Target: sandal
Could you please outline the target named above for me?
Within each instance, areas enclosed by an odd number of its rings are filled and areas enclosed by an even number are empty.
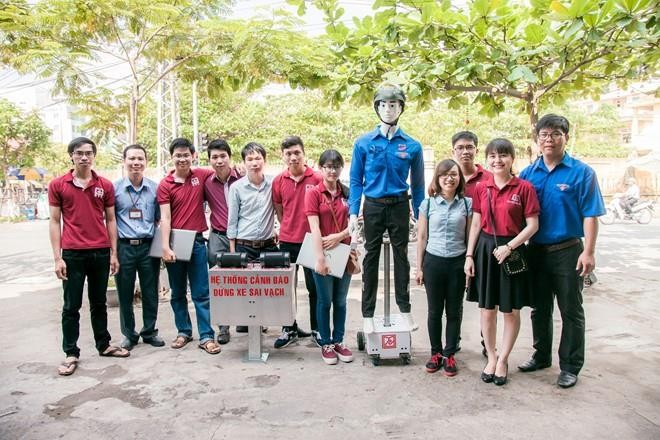
[[[221,352],[221,347],[217,344],[216,344],[214,340],[210,339],[203,343],[200,343],[198,347],[203,350],[209,354],[217,354]]]
[[[131,353],[127,350],[123,348],[116,346],[109,346],[107,349],[100,353],[100,356],[107,357],[115,357],[122,358],[129,357]]]
[[[72,375],[75,371],[77,367],[78,363],[78,358],[72,357],[67,357],[63,363],[58,367],[58,374],[62,376],[68,376]]]
[[[190,342],[192,341],[192,337],[179,335],[173,340],[171,344],[171,348],[176,349],[180,349],[182,348]]]

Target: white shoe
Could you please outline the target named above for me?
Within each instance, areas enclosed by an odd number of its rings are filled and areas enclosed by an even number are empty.
[[[374,322],[372,317],[367,317],[363,318],[363,330],[365,334],[369,334],[374,332]]]
[[[411,331],[417,331],[419,327],[414,321],[411,313],[404,313],[402,314],[404,318],[406,323]]]

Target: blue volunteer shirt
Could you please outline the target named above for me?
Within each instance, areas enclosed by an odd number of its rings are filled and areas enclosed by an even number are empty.
[[[147,178],[143,178],[141,186],[136,189],[127,177],[118,180],[114,183],[115,195],[115,209],[117,224],[118,238],[153,238],[155,231],[155,222],[160,219],[160,210],[156,198],[157,184],[153,181]],[[142,214],[142,219],[129,218],[129,212],[132,209],[140,209]]]
[[[606,213],[603,199],[594,170],[584,163],[571,157],[565,152],[563,159],[552,171],[548,170],[541,156],[520,173],[520,178],[527,180],[534,185],[541,208],[539,219],[539,231],[529,240],[534,244],[550,244],[584,236],[583,221],[585,217],[597,217]]]
[[[372,198],[378,198],[399,196],[411,187],[414,214],[417,219],[419,206],[424,198],[424,168],[422,147],[420,143],[406,134],[399,128],[390,140],[384,137],[378,128],[365,134],[356,140],[353,151],[350,173],[350,188],[349,211],[351,215],[359,213],[362,195]],[[410,187],[406,181],[410,173]]]

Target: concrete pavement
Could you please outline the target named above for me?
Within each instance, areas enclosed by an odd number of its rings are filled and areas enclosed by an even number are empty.
[[[598,267],[599,282],[584,293],[587,322],[587,361],[576,388],[563,390],[554,385],[558,371],[556,355],[551,369],[524,374],[514,368],[531,354],[531,328],[528,308],[522,312],[522,330],[511,358],[509,382],[504,388],[482,383],[478,376],[485,363],[480,353],[478,311],[474,303],[465,303],[461,352],[457,355],[459,374],[453,379],[423,371],[430,352],[425,323],[426,301],[423,289],[412,288],[413,313],[421,326],[413,335],[413,360],[409,366],[384,361],[377,368],[356,348],[355,333],[360,326],[360,280],[353,281],[349,295],[346,341],[356,354],[354,363],[325,366],[318,350],[308,339],[279,351],[271,347],[280,330],[271,327],[263,342],[271,353],[267,364],[242,362],[247,348],[247,335],[232,334],[232,340],[218,356],[210,356],[192,344],[179,351],[139,344],[128,359],[101,358],[94,349],[87,305],[81,312],[81,363],[72,377],[58,377],[56,367],[63,359],[60,325],[61,289],[53,274],[46,222],[0,224],[0,333],[5,343],[0,356],[0,439],[222,439],[285,438],[289,439],[366,438],[563,439],[660,439],[660,296],[660,222],[656,219],[651,225],[619,224],[600,228]],[[162,337],[171,340],[176,334],[169,304],[161,303],[158,323]],[[298,318],[303,328],[309,328],[306,292],[300,289]],[[118,309],[111,308],[108,315],[113,342],[120,342]],[[558,340],[560,320],[556,310],[555,347]]]

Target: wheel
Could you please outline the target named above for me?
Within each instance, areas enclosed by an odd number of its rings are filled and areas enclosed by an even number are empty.
[[[363,331],[358,331],[357,334],[357,342],[358,350],[360,351],[364,351],[365,349],[365,335]]]
[[[653,215],[653,213],[648,209],[644,209],[638,213],[636,219],[639,224],[647,224],[651,222]]]
[[[611,209],[607,208],[606,212],[607,213],[602,216],[599,217],[600,222],[605,225],[609,225],[613,224],[616,216],[615,212]]]
[[[371,357],[371,361],[373,366],[379,366],[380,364],[380,357],[377,355],[375,355]]]
[[[406,354],[400,354],[400,357],[404,366],[410,364],[411,360],[411,358],[410,354],[404,353]]]

